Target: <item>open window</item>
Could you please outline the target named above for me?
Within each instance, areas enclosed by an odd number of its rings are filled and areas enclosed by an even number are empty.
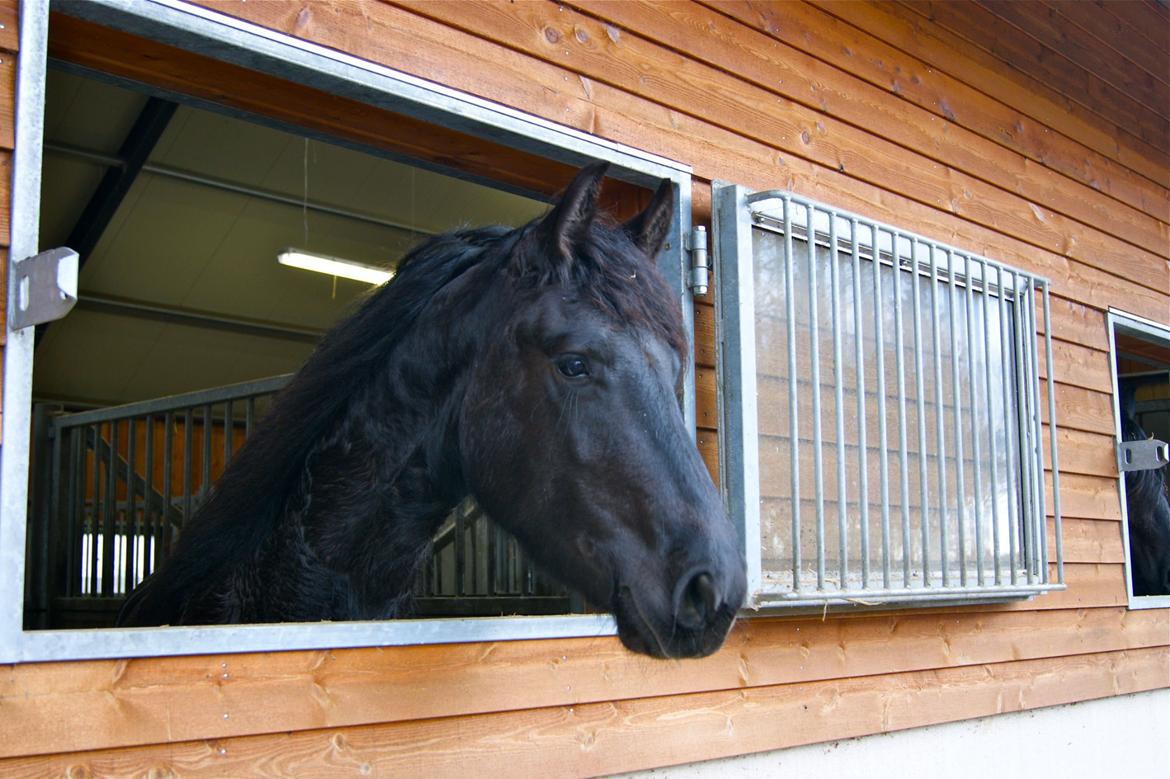
[[[416,585],[419,618],[374,623],[106,630],[122,597],[162,559],[175,535],[318,336],[370,285],[277,262],[286,249],[385,270],[422,236],[463,224],[521,224],[541,212],[578,166],[598,158],[612,163],[603,202],[620,216],[637,212],[663,178],[674,181],[674,222],[659,262],[688,323],[692,317],[683,245],[690,214],[689,168],[197,7],[169,1],[133,6],[100,2],[62,5],[52,17],[32,7],[22,18],[20,105],[13,196],[13,259],[31,256],[43,248],[76,242],[83,263],[76,310],[41,329],[9,329],[5,356],[4,409],[0,597],[27,607],[9,612],[0,628],[0,660],[61,659],[604,634],[613,630],[610,617],[594,614],[532,567],[511,541],[468,504],[454,512],[436,540],[436,554]],[[689,376],[681,399],[689,427],[694,428],[694,381]]]
[[[1170,326],[1111,310],[1107,315],[1115,386],[1114,398],[1122,524],[1130,608],[1163,608],[1170,605],[1170,498],[1167,463],[1170,458]]]
[[[1047,282],[984,258],[783,192],[751,192],[739,186],[717,185],[713,194],[720,339],[721,481],[732,513],[742,530],[751,596],[757,607],[914,604],[1018,598],[1062,587],[1059,506],[1045,506],[1046,483],[1057,497],[1055,441],[1043,442],[1042,417],[1054,417],[1051,378],[1043,406],[1039,359],[1050,360]],[[1057,549],[1048,549],[1046,514],[1052,513]]]

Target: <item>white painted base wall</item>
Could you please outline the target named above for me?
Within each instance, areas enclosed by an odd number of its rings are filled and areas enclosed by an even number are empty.
[[[825,743],[624,775],[630,777],[669,777],[673,779],[725,779],[761,777],[900,779],[934,776],[958,779],[969,777],[1011,779],[1018,777],[1059,777],[1063,779],[1121,777],[1170,777],[1170,688],[1150,692]]]

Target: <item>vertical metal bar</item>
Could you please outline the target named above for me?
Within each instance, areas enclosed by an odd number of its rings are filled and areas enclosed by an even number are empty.
[[[94,595],[98,594],[98,542],[100,537],[101,495],[101,460],[100,453],[102,440],[101,433],[101,423],[92,425],[92,495],[90,503],[90,512],[89,533],[91,537],[89,552],[90,560],[88,574],[89,583],[85,594]]]
[[[985,582],[982,537],[982,485],[981,452],[979,432],[979,406],[977,402],[977,389],[976,360],[979,342],[974,333],[974,311],[976,300],[974,289],[973,258],[967,254],[965,259],[966,267],[966,334],[968,374],[968,389],[969,413],[971,420],[971,441],[973,461],[974,527],[974,551],[976,563],[977,584],[982,587]],[[984,266],[984,295],[987,288]]]
[[[64,590],[62,594],[70,597],[79,593],[74,585],[77,580],[77,569],[80,563],[79,550],[77,546],[79,540],[78,525],[77,485],[84,469],[84,460],[79,462],[77,449],[78,433],[76,428],[61,429],[60,434],[68,434],[67,454],[69,464],[66,470],[65,499],[64,511],[65,551],[64,561],[65,569]]]
[[[184,525],[190,520],[192,511],[193,429],[192,408],[186,408],[183,413],[184,424],[183,441],[183,463],[182,486],[182,498],[184,507],[183,520]]]
[[[175,422],[173,412],[167,411],[164,416],[163,448],[162,499],[162,516],[157,529],[155,562],[160,564],[169,551],[169,543],[172,522],[171,518],[172,510],[173,478],[174,446],[173,435]]]
[[[860,541],[862,588],[868,588],[870,576],[868,463],[865,366],[864,353],[864,328],[863,324],[860,249],[858,219],[850,218],[851,238],[851,260],[852,264],[855,342],[855,357],[857,376],[857,415],[860,524]]]
[[[53,424],[54,420],[51,416],[47,421],[52,443],[50,470],[50,480],[48,537],[46,539],[47,551],[51,550],[52,560],[46,560],[45,570],[51,592],[47,590],[43,595],[46,608],[45,613],[46,626],[52,626],[53,597],[64,594],[61,575],[63,571],[62,564],[68,557],[68,547],[67,543],[69,523],[62,510],[62,439],[64,430]]]
[[[465,564],[466,542],[464,536],[466,530],[465,505],[461,505],[455,509],[454,545],[455,595],[460,596],[464,594],[465,586],[464,580],[465,576]]]
[[[811,366],[811,390],[813,433],[817,568],[817,590],[822,591],[825,585],[824,502],[823,475],[822,426],[820,403],[820,377],[817,270],[815,231],[815,208],[810,204],[806,204],[807,222],[807,254],[809,265],[810,344]]]
[[[1050,451],[1052,479],[1054,523],[1054,542],[1058,583],[1064,584],[1064,570],[1059,479],[1059,468],[1055,395],[1049,289],[1045,282],[1042,292],[1048,399]]]
[[[948,520],[948,500],[946,474],[945,422],[944,389],[942,367],[942,345],[941,341],[939,301],[942,285],[938,272],[938,259],[932,246],[930,265],[931,279],[931,311],[933,358],[935,379],[937,471],[939,482],[939,530],[941,555],[940,560],[941,583],[943,587],[949,586],[949,564],[947,528]]]
[[[498,542],[497,537],[498,533],[495,526],[487,523],[483,523],[487,526],[487,564],[486,568],[487,576],[487,589],[485,594],[490,595],[496,594],[497,590],[497,585],[496,581],[498,572],[497,557],[498,552],[497,548]]]
[[[1017,461],[1015,451],[1019,441],[1018,433],[1019,411],[1012,412],[1012,389],[1018,386],[1020,377],[1013,369],[1014,352],[1012,348],[1012,337],[1009,333],[1009,327],[1014,330],[1016,325],[1014,319],[1009,323],[1009,319],[1014,303],[1009,304],[1007,300],[1007,286],[1004,278],[1007,274],[1001,269],[1000,274],[1001,280],[1000,319],[1001,361],[1004,371],[1004,379],[1001,383],[1003,396],[1005,433],[1005,472],[1008,496],[1009,559],[1010,581],[1014,586],[1018,581],[1018,561],[1022,563],[1018,536],[1020,528],[1020,517],[1024,510],[1022,490],[1017,491],[1016,486],[1019,474],[1016,468]],[[1013,272],[1011,283],[1013,302],[1016,294],[1017,279]],[[1010,383],[1007,378],[1012,375],[1016,380]]]
[[[136,466],[135,460],[136,450],[136,430],[135,419],[131,417],[127,421],[128,432],[127,449],[127,477],[126,481],[127,497],[127,508],[125,518],[125,527],[127,539],[127,549],[124,560],[123,592],[128,593],[136,582],[136,547],[139,529],[137,514]]]
[[[255,396],[247,397],[245,405],[245,439],[249,438],[252,432],[255,414]]]
[[[837,453],[836,474],[837,478],[839,582],[840,589],[847,589],[848,569],[848,559],[846,495],[846,454],[844,416],[844,396],[843,357],[840,322],[841,318],[837,215],[829,211],[829,255],[834,377],[835,429],[837,440]]]
[[[994,584],[1002,585],[999,536],[1000,532],[998,473],[998,456],[996,440],[996,419],[994,413],[993,387],[992,374],[993,366],[990,333],[992,325],[992,305],[998,306],[1003,294],[1003,283],[1002,272],[997,270],[997,286],[999,290],[999,297],[993,299],[991,295],[990,270],[987,262],[982,262],[984,298],[983,313],[984,389],[987,402],[987,419],[989,458],[989,476],[991,492],[991,508],[992,522],[991,531],[994,572]],[[1006,382],[1005,374],[1000,382]]]
[[[961,586],[967,586],[968,582],[965,540],[966,531],[965,524],[966,519],[964,457],[961,406],[961,389],[959,369],[958,340],[960,298],[957,286],[958,271],[956,265],[956,257],[953,251],[948,248],[947,253],[949,273],[948,291],[950,303],[950,332],[952,391],[955,460],[956,466],[956,491],[958,514],[958,543]]]
[[[894,305],[897,385],[898,389],[898,409],[899,467],[902,532],[902,549],[903,587],[910,587],[910,517],[908,471],[909,467],[908,458],[906,395],[904,344],[904,331],[902,297],[903,280],[899,252],[900,234],[895,231],[890,233],[891,239],[891,254],[894,272]]]
[[[221,473],[226,470],[230,463],[232,458],[233,449],[234,427],[233,402],[230,399],[225,401],[224,432],[224,436],[223,463]]]
[[[788,351],[790,478],[791,499],[792,561],[793,591],[801,591],[801,568],[802,564],[801,533],[799,412],[798,403],[797,326],[795,307],[795,264],[792,242],[792,201],[786,195],[783,200],[784,216],[785,286],[786,328]]]
[[[1028,386],[1033,400],[1035,477],[1033,483],[1037,501],[1036,522],[1035,532],[1037,540],[1037,569],[1041,582],[1047,584],[1050,580],[1048,567],[1046,498],[1044,487],[1045,471],[1043,459],[1043,445],[1042,416],[1039,389],[1038,325],[1036,311],[1036,279],[1029,276],[1027,308],[1029,326],[1027,333],[1027,342],[1029,346],[1029,362],[1030,370]]]
[[[103,549],[101,593],[108,596],[114,595],[114,571],[115,547],[118,534],[117,525],[117,420],[110,420],[109,425],[109,438],[106,481],[105,510],[102,545]]]
[[[144,446],[144,509],[143,548],[143,576],[149,575],[154,569],[157,510],[153,483],[155,417],[148,414],[145,419],[146,431]]]
[[[67,595],[80,595],[82,588],[82,572],[84,565],[82,557],[82,546],[85,533],[85,486],[85,457],[84,434],[81,428],[71,427],[69,431],[70,435],[71,466],[69,480],[70,531],[69,540],[69,584]]]
[[[873,247],[875,332],[879,441],[879,482],[882,564],[882,580],[884,589],[891,589],[890,529],[889,468],[888,456],[887,401],[884,324],[885,304],[882,287],[882,266],[880,258],[878,230],[871,222],[869,226]],[[898,273],[895,266],[893,273]]]
[[[919,239],[911,238],[912,287],[914,327],[916,394],[918,441],[918,464],[920,511],[920,531],[922,550],[922,572],[923,586],[927,588],[931,584],[929,553],[930,546],[929,517],[928,465],[926,435],[926,414],[923,337],[921,322],[921,285],[918,255]],[[933,254],[934,249],[933,245],[928,244],[927,249]]]
[[[213,480],[211,471],[213,434],[212,404],[205,404],[202,410],[203,427],[201,461],[202,462],[200,488],[201,498],[200,505],[205,501],[210,491]]]
[[[1035,583],[1035,568],[1032,561],[1035,546],[1032,532],[1035,510],[1034,493],[1031,489],[1032,480],[1030,394],[1027,390],[1026,346],[1023,335],[1027,322],[1025,310],[1025,292],[1019,288],[1023,279],[1018,273],[1015,278],[1016,286],[1014,301],[1014,339],[1016,370],[1016,388],[1019,418],[1019,446],[1020,490],[1023,510],[1021,558],[1025,565],[1028,584]]]

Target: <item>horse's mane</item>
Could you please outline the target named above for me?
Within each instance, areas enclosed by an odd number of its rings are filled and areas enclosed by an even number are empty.
[[[152,576],[127,599],[121,616],[146,608],[137,621],[151,623],[150,612],[175,606],[193,584],[251,558],[273,530],[284,510],[286,497],[295,489],[306,460],[316,443],[342,415],[356,388],[368,384],[387,355],[412,327],[428,303],[440,290],[484,259],[485,254],[506,256],[515,240],[505,240],[514,230],[495,226],[440,234],[418,246],[401,261],[393,280],[372,292],[349,317],[328,332],[288,385],[278,393],[267,416],[253,431],[203,503],[184,525],[175,553],[159,568],[166,569],[166,577]]]
[[[677,304],[660,275],[647,271],[628,234],[600,218],[574,249],[574,261],[550,274],[548,263],[524,255],[542,249],[523,242],[540,220],[517,229],[500,226],[452,231],[426,240],[401,262],[394,279],[368,296],[356,311],[327,334],[295,377],[275,398],[271,410],[240,449],[203,504],[184,526],[174,554],[148,579],[126,601],[118,622],[132,615],[136,624],[159,624],[171,621],[195,586],[254,559],[283,516],[289,496],[294,494],[314,447],[346,413],[348,403],[384,369],[388,356],[441,291],[473,268],[486,264],[499,271],[506,262],[522,288],[555,284],[571,289],[609,317],[662,338],[683,360],[688,345]]]

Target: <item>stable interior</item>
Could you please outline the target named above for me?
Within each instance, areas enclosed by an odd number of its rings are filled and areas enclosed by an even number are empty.
[[[371,284],[278,264],[276,255],[289,247],[391,270],[412,245],[429,235],[463,225],[522,224],[545,211],[544,193],[488,186],[462,172],[298,130],[262,118],[164,94],[82,69],[57,66],[49,71],[46,97],[41,230],[41,248],[68,245],[81,253],[78,305],[72,313],[38,331],[34,365],[34,411],[37,418],[30,523],[29,581],[28,628],[110,626],[123,597],[158,564],[190,515],[262,414],[273,393],[310,353],[316,340],[369,292]],[[564,613],[582,606],[529,565],[510,538],[490,525],[472,504],[456,510],[436,539],[436,552],[416,586],[416,616]],[[72,426],[63,421],[82,411],[97,419]]]

